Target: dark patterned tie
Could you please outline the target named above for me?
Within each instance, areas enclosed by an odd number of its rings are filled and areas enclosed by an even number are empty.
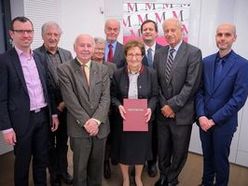
[[[152,50],[150,47],[147,51],[147,57],[148,65],[149,67],[153,67],[152,56]]]
[[[108,45],[109,49],[108,55],[107,58],[108,63],[109,62],[113,62],[113,45],[111,44]]]
[[[222,74],[223,65],[224,61],[223,59],[219,59],[219,62],[218,60],[216,64],[215,75],[215,86],[218,85],[219,82]]]
[[[174,47],[173,49],[172,47],[169,52],[169,55],[167,59],[166,68],[165,75],[167,84],[169,81],[170,75],[173,64],[173,60],[174,62],[173,58],[173,54],[175,51]]]

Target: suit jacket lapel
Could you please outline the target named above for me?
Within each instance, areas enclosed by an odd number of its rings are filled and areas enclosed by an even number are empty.
[[[96,65],[92,60],[90,70],[90,79],[89,94],[90,94],[95,91],[93,91],[93,90],[95,86],[96,82],[96,73],[97,73],[96,69]]]
[[[82,68],[76,58],[75,57],[75,61],[71,64],[73,64],[73,68],[75,69],[75,73],[78,78],[77,82],[78,80],[82,86],[83,84],[83,88],[87,96],[89,96],[89,86],[86,79],[85,75],[82,73],[84,73]]]
[[[24,76],[23,71],[21,66],[21,62],[20,61],[17,53],[15,49],[13,47],[11,54],[11,60],[9,60],[15,64],[13,65],[15,68],[18,76],[21,81],[23,87],[25,92],[28,94],[28,92]]]
[[[34,53],[33,57],[36,65],[39,76],[42,86],[43,90],[45,94],[44,96],[46,100],[47,97],[47,92],[46,81],[45,77],[46,79],[45,69],[43,65],[42,65],[39,57]],[[46,101],[48,101],[47,99]]]
[[[181,60],[184,58],[186,49],[186,45],[183,41],[182,43],[178,49],[178,50],[174,59],[173,64],[171,71],[171,73],[169,79],[169,84],[171,80],[173,75],[175,72],[175,71],[177,64],[185,60]],[[168,52],[167,50],[167,54],[168,56]],[[167,62],[167,57],[166,60]]]
[[[60,48],[58,48],[58,52],[62,63],[64,63],[66,61],[65,56],[63,52]]]
[[[211,72],[211,75],[210,73],[208,77],[210,81],[211,90],[214,91],[215,90],[214,86],[215,88],[215,81],[214,77],[215,79],[214,73],[215,75],[215,63],[216,55],[218,54],[215,54],[211,60],[209,70],[210,71],[205,73],[207,73]]]

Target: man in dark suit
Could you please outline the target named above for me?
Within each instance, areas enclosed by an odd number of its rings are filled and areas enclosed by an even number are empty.
[[[45,59],[37,53],[32,51],[30,47],[33,40],[33,24],[27,17],[16,17],[11,21],[10,36],[13,41],[14,47],[0,56],[0,125],[0,130],[2,130],[4,138],[7,144],[14,146],[15,161],[14,170],[14,181],[16,186],[28,186],[28,179],[30,162],[32,157],[33,175],[34,185],[46,186],[46,170],[48,157],[47,153],[48,141],[48,132],[50,127],[49,123],[50,123],[49,115],[54,114],[56,114],[56,108],[54,103],[51,111],[52,100],[48,97],[52,95],[48,85],[47,70]],[[58,119],[56,115],[52,116],[52,123],[51,130],[54,131],[58,128]]]
[[[171,18],[164,21],[163,26],[165,38],[169,45],[160,49],[155,55],[154,62],[155,68],[157,72],[160,89],[160,94],[159,98],[160,102],[160,111],[158,115],[158,151],[159,159],[160,179],[156,182],[155,186],[174,186],[178,184],[178,177],[187,159],[188,150],[192,127],[194,120],[195,111],[194,110],[194,104],[195,94],[200,84],[201,72],[201,63],[202,59],[201,55],[201,51],[197,48],[183,41],[183,36],[182,25],[180,21],[174,18]]]
[[[50,132],[49,137],[49,166],[48,166],[50,174],[50,181],[52,186],[60,186],[61,184],[60,178],[67,184],[72,184],[72,176],[68,172],[67,168],[68,168],[67,154],[68,148],[67,144],[68,138],[67,134],[66,117],[67,110],[66,110],[58,84],[57,67],[61,64],[71,60],[72,56],[70,51],[58,47],[58,45],[62,32],[61,28],[57,23],[53,22],[48,22],[43,25],[41,30],[42,32],[42,37],[44,44],[40,47],[35,50],[45,55],[48,66],[49,71],[52,76],[52,83],[55,96],[56,106],[59,112],[58,116],[60,124],[58,130],[55,132]]]
[[[91,60],[94,50],[94,40],[90,35],[82,34],[75,39],[74,49],[76,53],[76,58],[67,63],[65,63],[58,67],[58,76],[61,89],[65,104],[68,110],[67,116],[68,120],[67,119],[68,134],[70,137],[70,142],[73,153],[73,171],[74,175],[73,182],[73,186],[81,186],[102,185],[103,164],[105,145],[107,136],[109,132],[109,126],[106,122],[110,103],[110,92],[109,88],[110,84],[108,70],[106,66],[98,63]]]
[[[200,128],[200,138],[202,143],[202,147],[204,159],[204,165],[202,183],[201,185],[208,186],[214,185],[214,179],[217,186],[228,186],[229,170],[229,164],[228,159],[232,138],[238,124],[238,112],[245,103],[248,93],[248,61],[234,52],[232,49],[232,45],[236,39],[236,29],[234,25],[230,24],[222,24],[217,27],[216,36],[216,44],[220,51],[203,59],[203,72],[202,85],[196,96],[196,111]]]
[[[123,45],[117,41],[120,31],[120,23],[118,20],[114,19],[107,19],[105,23],[104,31],[106,36],[106,41],[104,53],[105,54],[104,58],[106,63],[114,63],[118,69],[124,66],[126,62],[125,61]],[[109,158],[106,157],[104,164],[104,174],[106,178],[110,178],[111,174],[110,163]],[[111,115],[110,113],[109,119],[111,131],[110,130],[110,134],[114,127],[112,124],[115,120],[115,116]],[[112,158],[111,160],[113,164],[117,164],[116,160]],[[111,138],[111,133],[109,138],[110,143],[112,143]],[[107,152],[107,154],[111,154],[109,153]]]
[[[156,22],[153,21],[148,19],[142,23],[140,30],[142,35],[142,39],[144,43],[145,49],[145,54],[143,58],[142,63],[147,66],[153,68],[153,63],[154,55],[157,50],[162,47],[160,44],[156,43],[156,39],[158,34],[158,28]],[[155,177],[157,174],[157,169],[156,165],[157,161],[157,147],[158,143],[157,134],[157,120],[156,115],[157,111],[156,110],[153,114],[152,121],[152,149],[153,159],[148,161],[147,163],[147,167],[148,175],[151,177]],[[158,110],[158,107],[155,109]]]
[[[105,27],[104,29],[106,37],[105,56],[105,61],[107,62],[111,62],[116,64],[117,68],[120,68],[124,66],[125,65],[125,61],[123,45],[117,41],[120,31],[120,24],[118,20],[114,19],[107,19],[105,23]]]

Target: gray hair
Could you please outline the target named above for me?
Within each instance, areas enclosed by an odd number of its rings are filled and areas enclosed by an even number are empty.
[[[106,40],[100,37],[96,37],[94,38],[95,44],[105,44],[106,42]]]
[[[56,28],[61,36],[62,32],[62,30],[60,26],[59,27],[58,23],[51,21],[45,23],[42,25],[41,32],[43,36],[45,34],[47,29],[50,27],[56,27]]]

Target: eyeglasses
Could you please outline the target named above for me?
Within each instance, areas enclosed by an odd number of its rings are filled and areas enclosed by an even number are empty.
[[[139,53],[135,54],[127,54],[127,58],[131,58],[135,57],[137,60],[137,58],[141,58],[142,56],[142,54],[137,54]]]
[[[28,33],[26,34],[31,34],[35,31],[33,30],[13,30],[11,31],[15,32],[19,34],[23,34]]]

